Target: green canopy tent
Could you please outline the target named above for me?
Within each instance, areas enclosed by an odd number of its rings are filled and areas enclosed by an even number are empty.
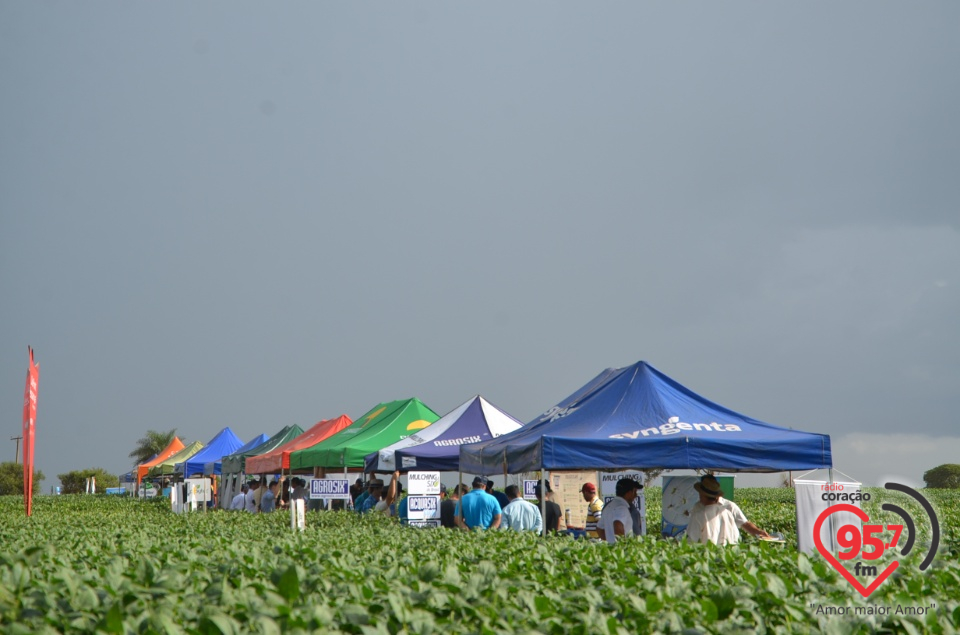
[[[349,468],[363,468],[365,456],[390,445],[428,426],[441,417],[415,397],[377,405],[344,430],[313,446],[291,453],[290,466],[292,470],[316,468],[335,468],[345,471]]]
[[[164,461],[150,468],[148,474],[150,477],[171,476],[177,473],[175,469],[175,464],[184,462],[198,452],[205,446],[201,441],[195,441]]]
[[[263,443],[246,451],[240,452],[225,456],[222,460],[220,498],[222,506],[226,507],[240,490],[240,480],[245,471],[246,459],[250,457],[265,454],[303,434],[303,429],[297,425],[287,425]]]

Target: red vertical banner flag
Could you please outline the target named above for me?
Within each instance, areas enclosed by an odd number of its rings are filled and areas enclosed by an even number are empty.
[[[29,360],[24,397],[23,416],[23,455],[24,477],[24,492],[26,511],[28,518],[32,513],[32,500],[34,465],[34,448],[35,428],[39,374],[39,367],[34,362],[34,350],[28,346]]]

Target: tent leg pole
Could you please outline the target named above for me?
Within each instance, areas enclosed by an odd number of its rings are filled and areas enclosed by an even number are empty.
[[[540,487],[541,498],[542,536],[546,537],[547,528],[545,511],[546,507],[546,500],[547,490],[546,488],[547,474],[545,470],[541,469],[541,489]]]
[[[462,521],[463,517],[463,506],[462,504],[464,493],[461,488],[461,490],[459,493],[459,499],[457,507],[458,509],[458,516]],[[463,481],[462,474],[462,467],[458,473],[459,474],[457,486],[458,490]]]

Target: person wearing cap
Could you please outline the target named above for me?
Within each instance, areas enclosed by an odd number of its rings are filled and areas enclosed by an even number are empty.
[[[602,516],[597,527],[598,537],[605,540],[610,544],[615,544],[618,536],[626,536],[635,534],[633,518],[630,509],[639,492],[644,486],[637,481],[629,478],[622,478],[617,481],[616,488],[616,497],[604,507]]]
[[[699,495],[699,500],[690,511],[690,518],[686,531],[686,537],[689,542],[702,544],[711,543],[721,546],[738,543],[740,539],[739,529],[743,529],[752,535],[765,538],[771,537],[768,533],[747,520],[741,509],[733,502],[723,498],[719,482],[713,475],[705,475],[694,486]]]
[[[547,532],[558,532],[561,515],[560,505],[552,501],[552,489],[548,480],[546,482],[546,501],[542,497],[541,484],[538,482],[535,486],[534,490],[537,501],[536,505],[539,508],[543,506],[545,513],[542,519]]]
[[[593,483],[588,482],[583,484],[581,491],[584,500],[588,503],[588,507],[586,516],[585,533],[588,538],[600,538],[597,530],[598,524],[602,516],[602,512],[604,505],[602,499],[598,497],[596,487]]]
[[[520,497],[518,485],[512,484],[505,487],[505,495],[510,502],[502,509],[502,528],[507,530],[522,531],[532,531],[538,534],[542,532],[542,519],[540,509],[532,503]]]
[[[458,526],[464,529],[495,529],[500,526],[502,515],[502,510],[496,498],[486,492],[487,479],[477,475],[472,484],[472,491],[463,496],[461,500],[457,505],[456,514]]]

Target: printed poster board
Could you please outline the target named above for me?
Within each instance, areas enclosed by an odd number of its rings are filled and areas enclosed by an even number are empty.
[[[580,490],[585,482],[591,482],[597,485],[597,471],[558,471],[550,473],[550,480],[553,491],[553,500],[560,506],[561,512],[560,531],[566,529],[566,522],[567,510],[569,510],[569,526],[583,528],[586,523],[587,504],[584,500]]]

